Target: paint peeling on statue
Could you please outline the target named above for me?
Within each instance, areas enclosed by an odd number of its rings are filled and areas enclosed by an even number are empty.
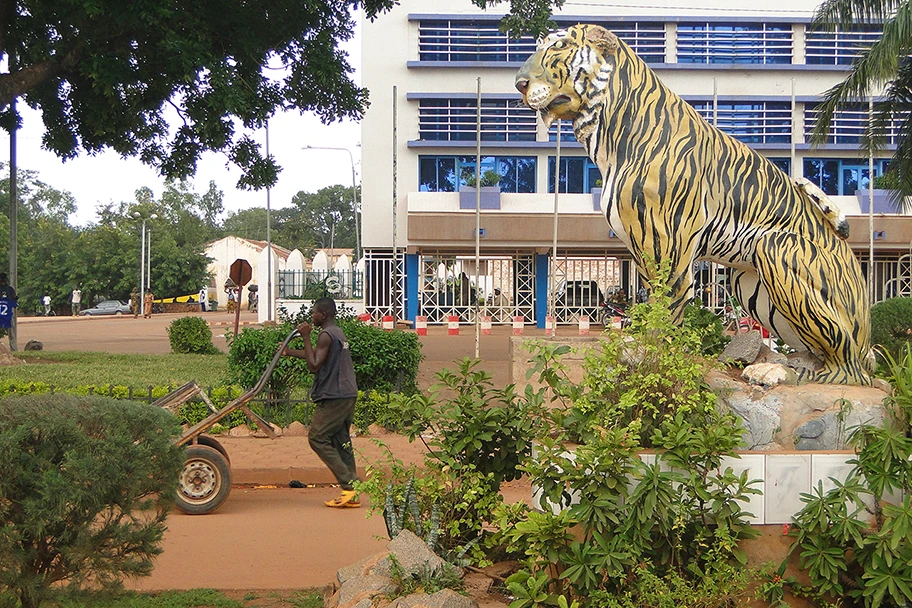
[[[691,106],[671,91],[628,46],[603,27],[582,24],[548,35],[516,75],[516,85],[528,106],[538,111],[547,125],[557,119],[572,121],[575,134],[603,175],[602,209],[614,233],[625,243],[646,282],[654,278],[645,260],[670,264],[673,306],[679,317],[686,303],[694,297],[694,261],[711,261],[731,267],[733,292],[754,319],[795,349],[811,351],[823,362],[820,369],[802,371],[802,381],[870,385],[873,359],[870,355],[870,304],[860,267],[847,242],[847,224],[835,205],[810,183],[796,182],[761,155],[707,123]]]

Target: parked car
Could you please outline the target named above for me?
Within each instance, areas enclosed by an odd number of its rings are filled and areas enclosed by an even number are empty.
[[[130,307],[126,304],[117,300],[106,300],[100,302],[93,307],[81,311],[79,316],[113,315],[119,316],[131,313]]]
[[[602,308],[606,302],[596,280],[580,280],[562,283],[558,289],[555,299],[555,309],[558,322],[570,321],[581,315],[587,315],[592,322],[597,322],[601,317]]]

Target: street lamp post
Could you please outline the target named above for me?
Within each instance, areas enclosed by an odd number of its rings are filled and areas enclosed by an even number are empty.
[[[351,165],[353,202],[353,214],[355,234],[356,241],[355,246],[355,262],[357,263],[360,258],[360,234],[358,216],[358,203],[355,170],[355,166],[352,152],[348,148],[319,146],[308,146],[302,148],[306,150],[329,150],[344,151],[348,153]]]
[[[153,213],[147,218],[142,216],[137,210],[131,214],[134,218],[142,220],[141,235],[140,277],[139,309],[141,314],[145,315],[144,304],[144,295],[146,290],[150,284],[151,264],[148,266],[149,277],[146,276],[146,220],[154,220],[158,218],[157,214]],[[149,240],[149,260],[151,257],[151,237]]]

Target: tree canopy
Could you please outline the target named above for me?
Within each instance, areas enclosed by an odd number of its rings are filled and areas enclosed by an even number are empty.
[[[64,159],[109,148],[125,156],[137,156],[167,178],[181,180],[193,174],[202,152],[222,151],[244,171],[238,186],[259,188],[276,182],[277,166],[243,130],[259,128],[279,109],[314,113],[326,123],[343,118],[360,119],[368,104],[368,91],[352,82],[352,68],[339,44],[351,38],[354,28],[353,10],[361,6],[370,20],[395,6],[396,0],[323,0],[315,3],[296,0],[220,0],[212,2],[93,0],[0,0],[0,51],[8,60],[8,71],[0,74],[0,124],[8,131],[19,121],[10,104],[16,97],[42,113],[45,130],[43,146]],[[532,15],[536,24],[552,0],[525,0],[511,3],[525,8],[515,19],[521,21]],[[473,0],[479,7],[498,3],[494,0]]]
[[[885,87],[883,98],[877,100],[873,114],[873,120],[868,124],[863,137],[863,144],[868,153],[883,149],[887,127],[892,120],[901,119],[897,147],[889,168],[900,191],[906,196],[912,195],[912,121],[909,114],[912,107],[912,4],[909,0],[826,0],[817,10],[812,27],[822,29],[844,28],[850,29],[859,25],[882,24],[883,34],[869,49],[862,51],[854,62],[850,73],[844,80],[827,91],[822,102],[818,107],[819,112],[813,135],[815,142],[825,142],[836,115],[847,103],[865,101]]]

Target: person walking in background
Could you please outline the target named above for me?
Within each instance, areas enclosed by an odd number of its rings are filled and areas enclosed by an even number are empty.
[[[145,293],[143,305],[143,318],[151,318],[152,312],[152,307],[154,298],[154,294],[150,290]]]
[[[199,296],[200,308],[201,312],[206,312],[207,310],[208,294],[208,290],[205,286],[200,289],[198,296]]]
[[[46,294],[42,299],[42,304],[44,312],[44,316],[49,316],[51,311],[51,300],[50,296]]]
[[[131,312],[133,313],[134,319],[138,317],[140,309],[140,295],[137,287],[134,287],[131,293],[130,298],[130,304]]]
[[[304,350],[286,349],[283,354],[303,359],[314,376],[310,399],[316,404],[308,434],[310,446],[335,476],[342,489],[340,496],[324,503],[329,507],[340,508],[356,508],[361,506],[352,483],[359,480],[350,436],[358,390],[348,341],[343,331],[335,324],[336,304],[332,298],[320,298],[314,304],[312,315],[313,325],[304,321],[297,328],[304,341]],[[320,329],[316,347],[312,346],[310,334],[314,325]]]
[[[71,304],[72,316],[78,316],[81,306],[81,290],[77,287],[73,289],[71,299]]]

